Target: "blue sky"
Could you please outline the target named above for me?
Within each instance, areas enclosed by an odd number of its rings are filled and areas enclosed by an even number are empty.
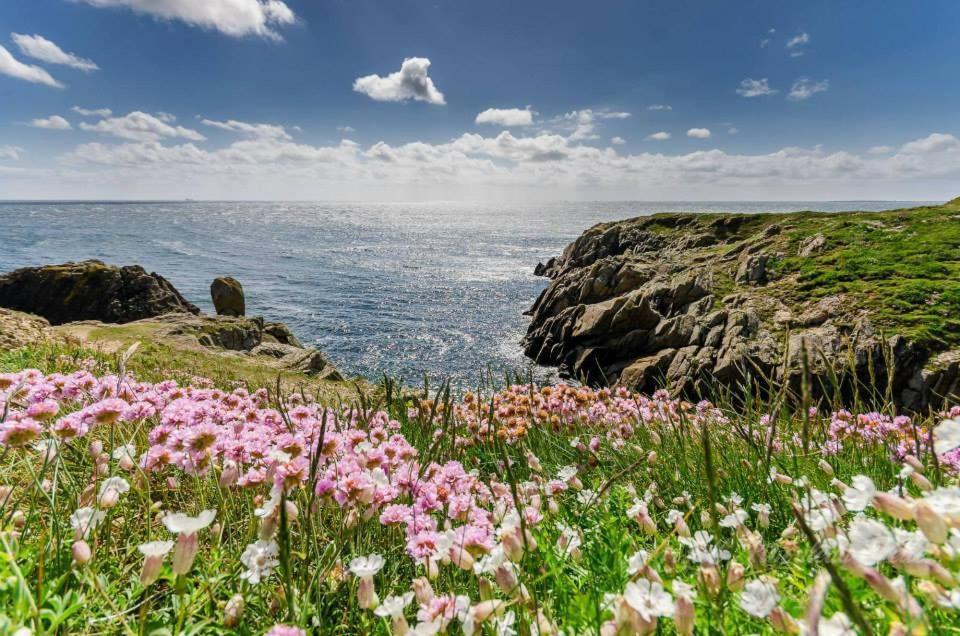
[[[780,199],[878,198],[941,199],[960,195],[960,39],[960,4],[951,0],[915,2],[640,0],[493,2],[378,0],[3,0],[0,11],[0,198],[144,198],[427,199],[445,198]]]

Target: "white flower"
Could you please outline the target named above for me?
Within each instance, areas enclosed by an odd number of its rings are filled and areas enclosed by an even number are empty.
[[[672,583],[672,590],[675,596],[679,598],[684,598],[691,600],[696,597],[696,589],[692,586],[676,578]]]
[[[104,480],[101,484],[99,494],[101,498],[110,490],[114,490],[119,494],[127,493],[130,489],[130,485],[124,478],[117,476],[113,476]]]
[[[751,509],[756,512],[760,514],[765,514],[769,515],[772,510],[770,504],[764,503],[755,503],[751,505]]]
[[[271,487],[270,494],[270,498],[264,503],[262,507],[256,508],[254,512],[255,516],[262,518],[270,517],[279,505],[281,500],[282,490],[280,486],[275,484]]]
[[[626,603],[641,615],[645,621],[650,622],[656,617],[672,615],[675,608],[673,600],[669,593],[665,591],[662,585],[656,581],[652,583],[646,579],[641,579],[635,582],[628,582],[623,596]]]
[[[349,566],[350,571],[356,576],[360,578],[368,577],[372,577],[384,567],[385,561],[381,555],[377,554],[357,557],[350,561]]]
[[[91,530],[95,528],[102,522],[105,517],[105,513],[94,509],[90,507],[83,507],[78,509],[71,515],[70,520],[71,525],[84,539],[88,536]]]
[[[516,620],[516,616],[514,611],[510,610],[500,617],[494,619],[494,625],[497,636],[516,636],[517,632],[514,627]]]
[[[847,488],[842,496],[844,504],[848,510],[860,512],[864,510],[870,506],[876,494],[876,488],[873,481],[868,477],[864,475],[855,475],[852,480],[853,486]]]
[[[732,557],[729,551],[712,545],[713,537],[708,531],[700,530],[694,533],[693,537],[678,537],[678,541],[690,549],[688,556],[689,560],[695,563],[710,565],[715,565],[722,561],[728,560]]]
[[[922,532],[918,531],[910,531],[900,528],[894,528],[893,531],[899,549],[908,556],[914,559],[923,559],[930,546],[930,542]]]
[[[729,504],[734,507],[738,507],[742,504],[743,500],[741,496],[735,491],[730,493],[730,495],[726,498]]]
[[[833,525],[836,520],[837,516],[836,512],[829,497],[821,491],[812,489],[801,497],[801,503],[807,525],[815,532],[819,532]]]
[[[174,541],[151,541],[138,546],[138,550],[146,557],[164,557],[174,546]]]
[[[496,572],[498,568],[507,563],[506,555],[501,544],[497,544],[490,553],[482,557],[474,562],[474,571],[476,575],[485,574],[492,574]]]
[[[385,618],[389,618],[401,616],[405,607],[410,604],[414,596],[414,592],[407,592],[399,596],[390,595],[383,599],[378,607],[374,611],[375,615]]]
[[[591,505],[594,501],[596,497],[596,493],[589,489],[583,489],[577,493],[577,499],[582,505],[587,506]]]
[[[934,430],[934,450],[939,455],[950,451],[960,446],[960,418],[955,418],[942,421]]]
[[[212,523],[216,516],[216,511],[211,509],[202,511],[195,517],[191,517],[183,513],[170,513],[163,517],[163,522],[168,531],[175,534],[184,534],[186,535],[195,534],[201,530],[206,528]]]
[[[870,567],[886,559],[893,554],[897,547],[896,541],[889,529],[882,523],[876,520],[860,516],[852,522],[847,533],[850,544],[847,550],[860,564]]]
[[[736,528],[742,525],[744,521],[748,518],[748,513],[742,509],[736,509],[733,513],[726,516],[720,520],[719,525],[725,528]]]
[[[857,636],[857,632],[854,628],[852,623],[845,613],[841,612],[837,612],[828,619],[821,618],[818,624],[818,634],[821,636]]]
[[[684,513],[676,509],[672,509],[667,512],[666,519],[668,523],[672,525],[677,523],[679,521],[684,519]]]
[[[118,460],[122,459],[126,457],[132,460],[136,460],[136,447],[132,444],[118,445],[113,451],[112,456],[113,459]]]
[[[942,607],[955,610],[960,609],[960,589],[953,589],[951,590],[947,590],[937,596],[936,603]]]
[[[577,475],[578,470],[577,467],[568,465],[561,468],[558,472],[557,477],[559,481],[567,482],[568,481]]]
[[[279,552],[277,543],[273,540],[267,541],[259,540],[248,545],[240,557],[240,561],[248,569],[239,576],[253,585],[268,577],[279,564],[277,557]]]
[[[777,607],[780,597],[779,593],[774,585],[770,581],[755,579],[746,584],[740,596],[740,607],[749,614],[759,618],[765,618]]]
[[[628,559],[628,564],[627,573],[632,576],[637,573],[646,566],[650,554],[644,550],[639,550]]]
[[[924,496],[925,501],[938,513],[946,517],[952,521],[960,521],[960,487],[941,487],[927,493]]]

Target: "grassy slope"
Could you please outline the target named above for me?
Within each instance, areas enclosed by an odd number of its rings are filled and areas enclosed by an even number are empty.
[[[960,346],[960,202],[960,197],[944,205],[878,212],[827,213],[807,212],[751,215],[740,225],[732,239],[759,239],[767,228],[775,224],[783,229],[763,252],[783,255],[772,259],[768,266],[773,279],[766,288],[793,309],[829,295],[845,294],[849,306],[867,309],[881,328],[898,332],[936,351]],[[700,233],[725,214],[697,215],[692,222],[677,226],[678,214],[655,215],[649,229],[677,235]],[[821,253],[806,257],[797,256],[798,249],[805,239],[818,233],[824,234],[828,246]],[[727,264],[716,276],[721,292],[737,291]],[[693,252],[723,254],[728,245]]]

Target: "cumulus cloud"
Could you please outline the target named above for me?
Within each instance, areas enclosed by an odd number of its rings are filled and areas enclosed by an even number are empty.
[[[867,151],[868,154],[886,154],[891,152],[895,149],[891,146],[887,145],[877,145],[869,148]]]
[[[337,131],[346,134],[350,134],[356,132],[352,126],[346,125],[337,126]]]
[[[80,115],[86,117],[110,117],[112,114],[112,110],[108,108],[88,109],[78,106],[73,106],[70,110]]]
[[[711,137],[711,131],[706,128],[691,128],[686,133],[688,137],[702,139],[706,139]]]
[[[428,73],[431,62],[428,58],[405,58],[400,70],[383,77],[373,74],[358,78],[354,81],[353,90],[364,94],[377,101],[387,101],[394,102],[411,100],[422,101],[437,105],[445,105],[445,99],[442,93],[437,89]]]
[[[750,78],[746,78],[740,82],[740,84],[736,91],[741,96],[750,98],[755,97],[773,95],[779,91],[770,87],[768,79],[764,78],[758,80]]]
[[[200,120],[204,125],[249,136],[288,140],[292,139],[283,126],[269,124],[257,123],[253,124],[236,120],[220,121],[205,119]]]
[[[621,111],[598,110],[588,109],[581,109],[572,111],[560,117],[551,120],[551,124],[565,131],[571,131],[569,138],[573,141],[583,141],[599,139],[599,135],[595,131],[599,120],[622,120],[630,117],[632,113]]]
[[[4,47],[0,44],[0,74],[4,74],[19,79],[33,83],[37,83],[58,88],[63,88],[63,85],[52,77],[46,70],[40,67],[23,63],[18,60]]]
[[[647,140],[662,141],[668,140],[672,137],[671,133],[664,131],[659,131],[651,134],[646,137]]]
[[[122,116],[105,118],[95,124],[82,122],[78,125],[82,130],[106,134],[129,140],[146,142],[159,140],[163,138],[181,138],[193,141],[201,141],[206,138],[197,131],[180,126],[171,125],[170,120],[171,116],[162,113],[158,116],[153,115],[139,111],[134,111]]]
[[[533,123],[533,113],[528,106],[526,109],[513,108],[503,109],[493,108],[489,108],[478,114],[475,119],[475,124],[487,124],[498,125],[504,127],[511,127],[528,126]]]
[[[793,101],[803,101],[809,99],[814,95],[821,92],[826,92],[829,88],[829,80],[815,81],[805,78],[799,78],[792,86],[787,97]]]
[[[32,127],[53,130],[68,130],[72,127],[68,120],[61,116],[57,115],[53,115],[49,117],[33,119],[30,124]]]
[[[953,134],[934,133],[926,137],[903,144],[898,152],[911,155],[935,153],[947,151],[960,151],[960,141]]]
[[[163,20],[179,20],[191,25],[214,30],[235,37],[253,35],[275,39],[281,39],[275,28],[292,24],[296,21],[296,16],[286,4],[279,0],[73,0],[100,8],[122,7]]]
[[[20,154],[25,151],[21,147],[12,145],[0,145],[0,159],[6,159],[19,160]]]
[[[64,51],[55,43],[39,35],[30,35],[11,33],[11,37],[22,53],[27,56],[49,64],[63,65],[87,72],[99,70],[99,68],[92,60],[86,59]]]
[[[619,136],[614,136],[611,140],[611,144],[614,145],[622,145],[626,144],[626,140],[623,138]]]
[[[802,32],[786,41],[786,48],[792,57],[798,57],[804,55],[806,45],[810,42],[810,38],[809,34],[805,32]]]
[[[672,106],[668,104],[653,104],[649,106],[648,105],[647,110],[650,111],[672,111]]]

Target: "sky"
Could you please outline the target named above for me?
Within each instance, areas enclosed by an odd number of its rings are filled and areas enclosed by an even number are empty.
[[[960,195],[960,5],[956,0],[591,0],[429,0],[3,0],[0,4],[0,199],[511,200],[945,200]]]

